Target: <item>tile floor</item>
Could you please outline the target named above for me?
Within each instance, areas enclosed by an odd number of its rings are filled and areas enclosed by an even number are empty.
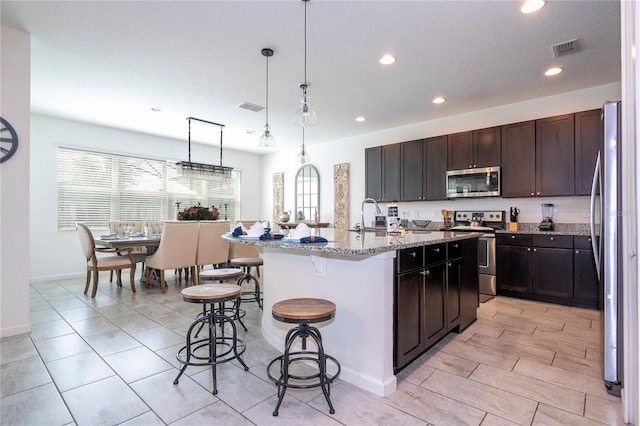
[[[189,367],[177,386],[172,383],[178,371],[175,353],[184,343],[184,333],[200,307],[182,302],[178,280],[170,275],[168,292],[162,295],[159,289],[139,286],[137,294],[109,283],[107,274],[103,274],[96,299],[83,295],[83,279],[72,279],[31,284],[31,334],[1,340],[1,425],[164,425],[273,425],[367,425],[622,425],[621,400],[606,394],[602,379],[600,315],[594,311],[500,297],[482,304],[478,311],[478,321],[461,334],[451,334],[398,374],[398,390],[384,399],[337,380],[330,393],[337,413],[330,415],[320,390],[288,391],[277,418],[271,415],[276,401],[276,390],[265,374],[266,363],[278,354],[259,334],[259,313],[254,303],[246,304],[248,332],[240,331],[248,346],[244,358],[250,369],[247,373],[234,362],[219,366],[218,396],[211,395],[212,382],[210,369]]]

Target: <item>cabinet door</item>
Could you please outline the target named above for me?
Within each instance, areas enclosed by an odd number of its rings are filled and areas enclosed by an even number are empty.
[[[446,310],[447,324],[447,330],[450,330],[454,328],[459,324],[461,304],[461,293],[462,271],[462,261],[459,257],[458,259],[447,261],[447,306]]]
[[[382,147],[382,201],[389,201],[400,200],[401,175],[400,156],[400,144],[395,144],[391,145],[386,145]]]
[[[531,293],[531,277],[530,273],[531,265],[530,257],[531,251],[530,247],[518,246],[509,246],[497,245],[497,266],[496,277],[498,290]]]
[[[573,284],[574,280],[573,271],[573,254],[572,250],[566,249],[533,247],[531,259],[532,283],[532,292],[536,294],[566,298],[573,298]]]
[[[446,323],[447,325],[445,308],[446,300],[446,263],[439,263],[424,270],[425,284],[425,343],[426,348],[446,334],[447,330]]]
[[[473,167],[473,131],[469,131],[465,132],[448,135],[447,150],[447,158],[448,170],[456,170],[465,169]]]
[[[594,309],[598,309],[600,298],[599,284],[593,256],[592,250],[582,249],[576,249],[573,254],[574,270],[574,294],[575,304],[582,307]]]
[[[535,121],[529,121],[502,126],[501,149],[502,162],[501,160],[502,180],[501,185],[503,197],[526,197],[535,195]]]
[[[424,158],[423,162],[424,166],[423,175],[423,195],[426,200],[446,200],[446,181],[447,159],[447,136],[432,137],[424,140],[423,148]]]
[[[575,195],[590,195],[593,175],[598,151],[602,151],[604,138],[603,123],[601,116],[601,109],[581,112],[575,114]]]
[[[501,138],[500,127],[486,128],[488,129],[475,130],[473,134],[474,160],[473,167],[487,167],[500,166],[501,162]]]
[[[477,318],[477,309],[479,306],[479,300],[478,239],[471,239],[458,242],[462,245],[461,258],[460,306],[460,330],[462,331],[474,322]]]
[[[424,326],[425,322],[424,311],[424,280],[420,270],[413,272],[400,275],[396,278],[395,295],[395,322],[394,326],[395,336],[395,359],[394,364],[395,368],[399,368],[420,354],[425,348],[425,333]]]
[[[536,120],[536,196],[574,195],[574,184],[575,175],[574,156],[574,114],[569,114]]]
[[[365,148],[365,198],[372,198],[378,201],[382,201],[382,147]]]
[[[401,195],[400,200],[407,201],[421,200],[423,196],[423,171],[424,167],[423,156],[423,140],[418,140],[414,141],[401,143]]]

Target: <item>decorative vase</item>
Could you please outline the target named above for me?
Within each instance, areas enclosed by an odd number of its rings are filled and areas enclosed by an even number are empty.
[[[288,212],[283,212],[279,214],[279,221],[284,222],[288,222],[290,219],[290,213]]]
[[[296,216],[296,220],[299,221],[303,221],[305,220],[305,216],[303,211],[301,210],[297,212]]]

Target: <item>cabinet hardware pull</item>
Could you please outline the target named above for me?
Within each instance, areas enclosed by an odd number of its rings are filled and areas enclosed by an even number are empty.
[[[527,248],[527,251],[530,252],[531,250],[531,248]]]
[[[440,248],[434,248],[433,251],[437,253],[441,252],[440,251]]]
[[[552,235],[550,238],[550,241],[554,241],[554,237]]]
[[[411,254],[410,252],[410,257],[411,255],[414,259],[417,255],[417,254],[416,252],[412,252]]]
[[[533,251],[536,252],[539,250],[536,248],[534,248]]]
[[[452,267],[452,263],[448,263],[448,267],[451,268]]]
[[[576,250],[575,253],[578,254],[579,254],[579,250]]]
[[[511,238],[514,239],[516,238],[516,235],[511,235]]]
[[[420,272],[419,273],[424,276],[426,275],[430,275],[430,271],[429,270],[425,270]]]
[[[535,195],[534,192],[531,192],[530,194],[531,196]]]
[[[457,249],[458,248],[458,244],[453,244],[452,247]]]

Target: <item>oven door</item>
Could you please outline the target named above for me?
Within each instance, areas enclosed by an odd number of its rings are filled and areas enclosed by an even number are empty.
[[[481,294],[496,295],[496,240],[494,235],[485,235],[479,238],[478,245],[479,278],[479,291]]]

